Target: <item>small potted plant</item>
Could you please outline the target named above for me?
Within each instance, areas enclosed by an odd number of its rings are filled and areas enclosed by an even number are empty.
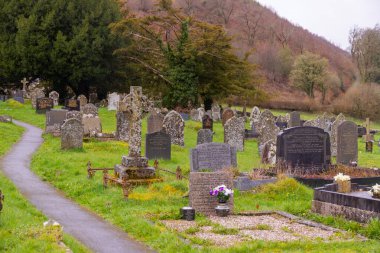
[[[210,195],[212,196],[216,196],[219,204],[215,209],[218,216],[224,217],[228,215],[230,210],[227,204],[226,204],[230,197],[233,193],[233,190],[229,189],[224,185],[220,185],[210,190]]]
[[[346,175],[345,175],[342,173],[338,173],[334,178],[334,179],[338,186],[338,192],[343,193],[347,193],[351,192],[351,185],[350,176]]]
[[[374,198],[380,198],[380,185],[378,184],[374,184],[376,185],[372,186],[369,192],[370,195]]]

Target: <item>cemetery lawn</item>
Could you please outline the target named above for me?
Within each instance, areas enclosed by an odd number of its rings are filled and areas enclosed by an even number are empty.
[[[45,142],[33,158],[32,169],[44,180],[49,182],[62,191],[70,198],[98,214],[107,220],[123,229],[136,239],[145,243],[160,252],[339,252],[376,252],[380,247],[380,221],[373,221],[367,226],[339,218],[325,217],[310,213],[311,202],[313,193],[311,189],[302,185],[291,179],[283,179],[275,184],[271,184],[249,193],[235,192],[235,212],[248,211],[281,210],[335,227],[364,235],[372,239],[365,242],[324,242],[318,241],[275,242],[249,241],[227,249],[219,248],[201,240],[196,240],[191,237],[191,230],[180,234],[164,227],[160,220],[179,219],[179,208],[188,205],[188,198],[182,197],[188,193],[188,180],[176,181],[174,175],[161,172],[164,182],[154,184],[148,187],[141,186],[134,189],[128,200],[124,199],[120,188],[112,186],[104,190],[102,183],[102,176],[99,171],[92,180],[87,179],[86,163],[90,160],[94,168],[110,168],[121,162],[121,156],[128,154],[128,144],[116,141],[107,142],[91,141],[84,144],[84,149],[64,151],[60,150],[60,139],[48,135],[44,135]],[[160,167],[174,172],[179,164],[187,177],[190,168],[189,153],[190,149],[196,145],[196,132],[202,127],[200,122],[186,121],[185,134],[185,147],[172,146],[172,161],[160,161]],[[250,140],[245,142],[245,152],[238,152],[238,163],[240,171],[250,171],[251,168],[260,166],[256,140]],[[41,126],[41,122],[32,118],[38,116],[27,104],[24,108],[5,112],[8,107],[0,103],[0,114],[9,114],[20,120],[25,120],[33,125]],[[103,132],[115,132],[116,123],[115,112],[109,112],[102,107],[98,112],[102,120]],[[364,161],[363,167],[370,159],[375,164],[380,164],[380,154],[376,144],[374,151],[368,159],[363,159],[363,154],[359,153],[359,159]],[[223,142],[223,129],[221,123],[214,123],[214,130],[217,134],[213,137],[215,142]],[[207,223],[208,219],[197,215],[197,223]],[[143,120],[143,133],[146,133],[146,120]],[[142,154],[146,152],[143,143]],[[363,146],[359,141],[360,147],[363,152]],[[190,243],[184,238],[189,238]]]
[[[44,228],[43,223],[48,219],[31,205],[18,191],[11,181],[6,178],[4,174],[0,170],[0,188],[5,196],[5,200],[3,209],[0,213],[0,252],[60,252],[64,253],[65,249],[58,245],[59,240],[63,240],[66,245],[75,252],[89,252],[72,237],[63,233],[55,228]],[[0,157],[4,155],[21,136],[23,132],[23,128],[12,124],[4,123],[0,123]]]

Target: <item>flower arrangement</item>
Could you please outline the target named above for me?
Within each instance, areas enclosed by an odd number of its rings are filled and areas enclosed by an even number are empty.
[[[350,176],[346,175],[345,175],[342,173],[338,173],[335,177],[334,175],[334,179],[336,182],[341,181],[350,181]]]
[[[224,185],[220,185],[210,190],[210,192],[209,192],[211,196],[216,196],[220,204],[221,203],[226,203],[230,197],[233,193],[233,190],[229,189]]]
[[[374,184],[376,185],[372,186],[369,192],[370,195],[376,198],[380,198],[380,185],[378,184]]]
[[[351,184],[350,180],[351,180],[350,176],[346,175],[345,175],[342,173],[338,173],[335,177],[334,175],[334,179],[338,186],[338,192],[343,193],[347,193],[351,192]]]

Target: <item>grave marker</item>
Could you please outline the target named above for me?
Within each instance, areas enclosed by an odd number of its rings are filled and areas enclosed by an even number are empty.
[[[171,140],[169,135],[163,132],[152,132],[154,133],[146,134],[146,157],[149,159],[159,159],[170,160],[171,158]]]
[[[50,98],[38,98],[37,101],[36,108],[36,112],[39,114],[43,114],[50,110],[54,107],[54,103],[52,99]]]
[[[61,127],[61,149],[83,148],[83,128],[82,123],[78,120],[73,118],[65,121]]]
[[[357,126],[354,122],[348,121],[344,121],[338,126],[337,131],[337,163],[340,164],[350,165],[351,162],[358,162],[358,144],[357,140],[358,136]]]

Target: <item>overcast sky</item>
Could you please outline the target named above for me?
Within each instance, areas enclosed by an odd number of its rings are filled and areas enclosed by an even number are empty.
[[[377,23],[380,24],[380,0],[256,0],[260,3],[275,10],[279,16],[284,17],[293,23],[297,24],[313,33],[317,34],[324,37],[343,49],[347,49],[349,45],[348,38],[349,30],[356,25],[360,27],[369,27],[373,28]]]

